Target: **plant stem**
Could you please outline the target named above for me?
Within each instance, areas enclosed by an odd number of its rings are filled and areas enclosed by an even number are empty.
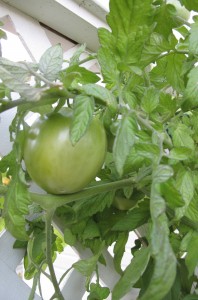
[[[135,178],[130,178],[126,179],[113,182],[101,184],[100,183],[94,186],[85,189],[79,192],[71,194],[61,195],[44,194],[30,193],[31,200],[35,202],[40,205],[43,209],[48,210],[52,208],[56,209],[57,207],[76,201],[96,195],[105,192],[118,189],[126,186],[130,186],[135,183]]]
[[[56,295],[59,300],[64,300],[64,298],[60,290],[59,285],[57,281],[53,265],[51,249],[52,242],[51,229],[52,218],[54,214],[54,209],[52,209],[46,211],[45,219],[46,233],[46,254],[47,262],[51,278],[55,291]]]
[[[40,274],[38,273],[36,274],[35,275],[33,281],[33,285],[31,289],[31,292],[28,298],[28,300],[34,300],[35,295],[37,286],[37,283],[39,279]]]
[[[189,54],[189,52],[184,50],[170,50],[170,51],[160,54],[156,60],[163,58],[171,54]]]
[[[86,58],[80,61],[79,62],[78,64],[80,65],[89,61],[97,58],[97,54],[92,54],[94,55],[90,55]]]
[[[22,105],[24,106],[25,110],[31,110],[31,109],[36,107],[37,106],[41,106],[49,104],[53,104],[56,100],[57,102],[57,98],[52,98],[48,99],[44,99],[37,101],[29,101],[25,99],[22,99],[11,101],[5,104],[1,104],[0,107],[0,113],[4,112],[15,107]]]

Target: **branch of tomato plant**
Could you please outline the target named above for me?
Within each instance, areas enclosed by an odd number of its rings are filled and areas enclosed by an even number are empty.
[[[135,113],[136,117],[140,124],[141,125],[142,125],[147,128],[150,132],[158,134],[160,133],[154,129],[151,124],[149,120],[142,117],[141,114],[136,111],[131,109],[131,112]],[[167,148],[172,149],[173,147],[172,141],[168,137],[168,136],[166,137],[165,135],[164,139],[164,143],[169,147]]]
[[[51,250],[52,240],[51,227],[53,215],[54,215],[55,209],[47,209],[45,213],[45,219],[46,237],[46,257],[49,270],[51,278],[55,291],[55,292],[57,299],[62,300],[64,300],[64,298],[60,290],[60,289],[55,273],[53,265],[52,254]]]
[[[99,183],[96,185],[85,189],[79,192],[71,194],[57,195],[48,194],[44,194],[30,193],[31,200],[35,202],[41,206],[46,211],[53,208],[55,209],[59,207],[72,202],[81,200],[85,198],[88,198],[101,193],[109,191],[118,189],[123,187],[130,186],[135,183],[135,178],[133,177],[121,180],[108,183],[101,184]]]
[[[156,57],[156,60],[160,59],[172,54],[184,54],[188,55],[190,53],[188,51],[184,50],[171,50],[166,52],[165,52],[159,55],[157,59]]]
[[[0,113],[4,112],[15,107],[22,106],[24,107],[24,110],[30,110],[36,107],[46,105],[55,103],[58,100],[62,99],[71,98],[72,98],[77,95],[72,94],[74,93],[69,93],[69,92],[65,90],[66,91],[61,90],[62,96],[58,97],[58,93],[56,97],[55,96],[51,97],[49,93],[48,97],[39,99],[41,100],[35,101],[28,101],[27,99],[21,98],[17,100],[7,102],[0,105]]]
[[[38,282],[40,275],[39,273],[36,273],[33,279],[33,286],[32,284],[31,292],[28,298],[28,300],[34,300],[35,295]]]
[[[81,64],[85,63],[89,61],[97,58],[97,54],[93,54],[91,55],[90,55],[84,59],[78,62],[78,65],[83,65]]]

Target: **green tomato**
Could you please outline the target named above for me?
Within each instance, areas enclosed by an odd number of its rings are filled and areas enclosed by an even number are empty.
[[[167,4],[171,4],[174,5],[178,16],[183,19],[187,21],[189,20],[190,16],[190,12],[183,6],[181,4],[178,0],[168,0],[167,3]]]
[[[134,206],[135,205],[134,201],[131,200],[121,196],[115,196],[114,200],[113,201],[113,206],[119,210],[123,211],[128,210]]]
[[[24,146],[24,161],[28,172],[31,178],[43,189],[48,193],[57,194],[62,194],[73,193],[81,190],[89,184],[94,179],[104,163],[106,152],[106,136],[105,131],[101,123],[98,119],[94,118],[83,137],[73,146],[70,140],[70,129],[72,118],[58,113],[56,113],[49,116],[44,116],[37,119],[28,132],[27,135]]]

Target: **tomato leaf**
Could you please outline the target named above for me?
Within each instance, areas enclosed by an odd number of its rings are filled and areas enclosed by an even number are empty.
[[[101,78],[94,73],[90,71],[83,67],[81,67],[77,65],[74,65],[67,68],[66,67],[65,74],[69,74],[67,75],[74,73],[76,78],[75,78],[77,82],[79,82],[83,84],[94,83],[98,82],[100,79]]]
[[[191,172],[182,168],[178,171],[178,172],[176,180],[176,184],[178,189],[180,192],[185,203],[185,204],[183,207],[179,208],[177,208],[176,213],[177,218],[181,218],[185,213],[189,205],[191,200],[193,199],[194,193],[194,184],[192,174]]]
[[[140,156],[148,158],[152,160],[156,157],[160,156],[159,155],[159,148],[158,146],[151,143],[147,143],[149,142],[145,143],[139,143],[135,144],[134,148],[135,148],[137,155]]]
[[[69,228],[65,228],[64,231],[64,239],[65,243],[71,246],[74,246],[76,242],[76,236],[72,234],[72,232]]]
[[[9,71],[7,71],[4,67],[0,66],[0,76],[1,80],[3,80],[5,86],[12,90],[13,91],[17,92],[29,100],[36,101],[34,100],[39,100],[42,92],[44,91],[44,88],[37,88],[31,87],[26,83],[22,82],[24,81],[19,80],[19,78],[14,75]]]
[[[179,160],[184,160],[188,159],[191,155],[192,153],[191,149],[190,149],[186,147],[176,147],[172,149],[171,150],[168,156],[170,159]]]
[[[109,297],[110,292],[109,288],[100,286],[99,283],[95,284],[96,283],[91,283],[90,286],[90,293],[87,299],[88,300],[97,300],[95,299],[100,300],[107,299],[108,295]]]
[[[86,49],[86,45],[84,44],[82,44],[75,52],[70,59],[69,64],[69,66],[77,65],[79,62],[80,57]]]
[[[114,51],[114,41],[111,34],[108,29],[103,28],[99,28],[98,33],[99,39],[102,46],[99,50],[98,53],[98,58],[100,65],[102,69],[102,72],[105,82],[111,85],[116,85],[117,82],[119,77],[119,72],[117,64],[115,59],[113,55]]]
[[[128,238],[128,233],[126,232],[121,232],[120,234],[119,232],[118,238],[116,242],[113,250],[114,254],[114,259],[113,259],[115,270],[120,274],[122,274],[121,262],[124,254],[125,252],[125,246],[127,242]]]
[[[184,89],[184,79],[181,75],[183,66],[183,64],[186,58],[185,55],[177,54],[170,54],[167,58],[167,62],[166,75],[168,83],[178,92],[182,92]]]
[[[39,63],[39,69],[48,80],[52,81],[56,79],[57,79],[59,71],[61,70],[63,61],[63,52],[62,48],[60,44],[58,44],[56,45],[51,47],[47,49],[43,55],[41,57]]]
[[[173,168],[172,170],[171,166],[167,165],[159,165],[153,173],[153,181],[156,183],[161,183],[166,181],[173,176],[174,172],[173,174]]]
[[[141,276],[144,272],[146,268],[150,258],[150,249],[148,248],[143,248],[140,250],[135,252],[135,255],[130,264],[128,265],[119,281],[118,281],[114,287],[112,294],[112,300],[118,300],[128,293]]]
[[[95,98],[100,100],[105,103],[114,114],[117,110],[117,104],[116,100],[114,96],[110,91],[103,87],[98,85],[93,84],[89,83],[91,84],[87,84],[83,86],[82,86],[81,90],[86,94],[89,96],[93,96]]]
[[[189,50],[192,55],[197,55],[198,53],[198,36],[197,38],[198,34],[198,22],[195,22],[195,23],[191,25],[190,35],[189,40]]]
[[[100,232],[97,224],[93,219],[89,219],[87,223],[85,228],[84,229],[82,236],[82,237],[84,240],[87,239],[92,239],[96,237],[100,237]]]
[[[183,104],[183,108],[186,110],[188,110],[192,108],[197,107],[198,103],[198,67],[195,67],[191,69],[188,75],[188,80],[186,88],[184,92],[185,100],[185,101]]]
[[[182,0],[182,4],[189,10],[191,10],[198,11],[198,4],[197,0],[192,0],[190,1],[186,0]]]
[[[13,75],[15,78],[23,82],[25,82],[30,79],[31,74],[32,75],[27,67],[27,66],[34,71],[36,71],[38,70],[38,66],[37,64],[28,62],[28,63],[19,62],[15,62],[11,61],[8,59],[1,57],[0,60],[0,65]]]
[[[27,215],[29,211],[27,206],[31,203],[28,190],[27,191],[27,187],[20,179],[21,174],[20,177],[17,171],[16,173],[12,178],[9,188],[5,197],[4,210],[4,215],[6,228],[9,230],[14,237],[20,240],[28,240],[27,228],[26,226],[25,215]],[[21,169],[19,172],[22,172]]]
[[[92,119],[94,110],[94,99],[85,95],[79,95],[75,97],[74,104],[74,113],[70,132],[70,136],[72,144],[75,145],[85,133]]]
[[[167,40],[162,34],[155,32],[154,32],[150,35],[150,39],[145,43],[142,54],[141,61],[144,65],[151,63],[157,59],[163,52],[168,51],[175,48],[174,47],[175,45],[174,40]],[[160,64],[160,61],[158,61],[158,64]],[[161,73],[158,75],[161,75],[162,71]]]
[[[75,269],[85,276],[89,278],[95,270],[97,265],[98,260],[101,253],[101,249],[99,249],[98,253],[95,255],[87,259],[83,259],[78,261],[72,265]]]
[[[156,183],[153,183],[151,189],[151,201],[150,205],[151,209],[152,227],[151,236],[151,253],[154,258],[155,263],[153,273],[149,284],[146,290],[140,298],[142,300],[152,299],[153,300],[163,299],[163,297],[167,294],[174,282],[176,274],[176,265],[177,261],[170,244],[169,240],[169,236],[168,221],[165,212],[165,204],[164,199],[160,195]]]
[[[173,143],[175,147],[184,147],[188,148],[192,150],[194,150],[194,141],[192,137],[191,136],[191,132],[189,127],[188,127],[184,124],[178,124],[174,131],[173,131],[172,135]]]
[[[185,262],[189,272],[189,276],[193,275],[193,274],[198,262],[198,255],[197,251],[198,243],[198,236],[197,232],[193,232],[193,233],[189,242],[187,246],[187,254],[185,258]]]
[[[145,199],[141,200],[132,208],[126,213],[128,214],[123,215],[123,217],[118,220],[113,227],[112,230],[119,231],[131,231],[144,224],[147,222],[150,216],[149,205],[150,205],[148,199]]]
[[[167,202],[170,208],[174,209],[177,207],[181,207],[184,205],[184,201],[181,194],[177,188],[175,182],[171,179],[161,184],[160,187],[161,193],[164,198]]]
[[[151,87],[147,89],[146,90],[141,101],[141,105],[143,110],[147,113],[149,114],[153,112],[151,111],[154,111],[158,105],[159,101],[159,91],[153,87]]]
[[[137,124],[135,118],[136,117],[132,114],[130,115],[124,116],[121,121],[117,131],[115,140],[113,148],[113,154],[116,167],[117,170],[119,175],[122,176],[125,163],[128,157],[132,147],[134,145],[135,141],[135,136],[137,129]]]
[[[112,192],[102,193],[91,198],[86,199],[75,203],[73,207],[74,210],[77,214],[78,219],[82,219],[88,216],[91,216],[97,213],[97,212],[101,212],[103,211],[105,207],[109,207],[112,203],[114,196],[115,192],[114,191],[110,191]]]

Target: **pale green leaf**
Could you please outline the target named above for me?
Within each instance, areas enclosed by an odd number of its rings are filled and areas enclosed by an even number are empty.
[[[82,237],[84,239],[92,239],[96,237],[100,237],[100,232],[97,224],[93,219],[89,219],[83,232]]]
[[[170,54],[167,58],[167,64],[166,75],[168,83],[178,92],[183,92],[184,88],[184,80],[182,76],[181,75],[183,67],[183,64],[186,58],[186,56],[185,55],[177,54]]]
[[[159,101],[159,96],[160,96],[159,92],[156,88],[152,87],[149,87],[145,92],[142,98],[141,103],[142,108],[145,112],[149,114],[153,112],[151,111],[154,111],[158,105]]]
[[[95,196],[76,202],[73,207],[74,211],[77,213],[78,219],[82,219],[88,216],[91,216],[99,212],[103,211],[105,207],[109,207],[112,204],[114,197],[115,192],[114,191],[110,191],[112,192],[101,193]]]
[[[198,106],[198,67],[193,67],[188,74],[188,79],[186,88],[184,92],[184,95],[186,100],[183,105],[184,109],[187,110]]]
[[[109,288],[100,286],[97,282],[97,284],[93,283],[91,283],[90,288],[90,293],[87,299],[88,300],[100,300],[107,299],[108,295],[109,297],[110,292]]]
[[[82,84],[95,83],[99,81],[100,79],[100,77],[95,74],[96,73],[90,71],[83,67],[76,65],[74,65],[67,68],[62,72],[61,73],[61,79],[67,83],[69,78],[72,78],[73,75],[73,80],[75,79],[76,82],[80,82]],[[66,84],[65,84],[66,87],[70,85]]]
[[[43,55],[41,57],[39,63],[39,69],[48,80],[53,81],[58,78],[58,73],[59,73],[62,67],[63,59],[63,52],[62,48],[60,44],[58,44],[56,45],[51,47],[47,49]]]
[[[0,66],[0,77],[5,86],[7,87],[13,91],[17,92],[29,100],[35,101],[40,99],[42,93],[44,89],[40,88],[36,88],[32,87],[26,83],[25,83],[21,81],[11,73],[4,68],[5,67]]]
[[[116,85],[119,79],[119,73],[117,63],[113,54],[114,52],[114,39],[113,39],[111,34],[107,29],[103,28],[99,28],[98,33],[99,39],[102,46],[102,47],[99,48],[98,55],[98,60],[100,64],[102,73],[104,78],[105,82],[112,85]]]
[[[194,141],[191,136],[191,134],[190,127],[189,129],[186,125],[179,123],[173,132],[172,137],[174,146],[177,147],[184,147],[188,148],[192,150],[194,150]]]
[[[170,208],[174,209],[177,207],[182,207],[185,203],[180,192],[178,190],[174,181],[172,180],[168,180],[160,185],[160,187],[161,193],[164,198],[167,202]]]
[[[142,225],[146,223],[150,217],[150,204],[148,199],[144,199],[142,200],[141,200],[132,208],[116,222],[112,229],[112,230],[119,231],[132,231]]]
[[[132,114],[130,115],[124,116],[121,121],[117,131],[115,140],[113,148],[113,155],[117,171],[120,176],[122,175],[124,166],[127,159],[131,150],[131,149],[135,142],[135,136],[137,129],[137,124],[135,118],[136,117]]]
[[[198,11],[198,1],[196,0],[190,0],[192,1],[186,0],[182,0],[183,5],[189,10],[191,10]]]
[[[197,232],[194,232],[192,235],[191,239],[187,247],[187,254],[185,258],[185,262],[189,272],[189,276],[193,275],[194,271],[195,273],[195,268],[197,267],[198,261],[198,250],[197,252],[198,246],[198,236]]]
[[[0,65],[13,75],[15,78],[23,82],[24,82],[30,79],[31,74],[32,75],[26,65],[35,72],[36,71],[38,70],[38,65],[33,63],[32,63],[14,62],[2,57],[1,59],[0,57]]]
[[[148,158],[152,160],[157,157],[159,156],[159,151],[160,151],[158,146],[151,143],[138,143],[135,145],[135,149],[137,154],[138,155]]]
[[[191,25],[191,27],[189,41],[189,50],[192,55],[197,55],[198,53],[198,22],[197,22]]]
[[[70,132],[70,136],[72,144],[75,145],[85,133],[92,119],[94,110],[94,99],[85,95],[79,95],[75,97],[74,102],[74,111],[71,128]]]
[[[124,254],[125,252],[125,246],[127,242],[128,238],[128,232],[121,232],[118,236],[118,238],[116,242],[113,250],[114,254],[114,258],[113,260],[115,269],[118,273],[122,274],[121,262]]]
[[[95,98],[100,100],[109,107],[109,108],[114,114],[117,110],[117,103],[115,98],[113,94],[108,90],[106,88],[99,85],[93,84],[90,83],[90,84],[83,85],[81,89],[85,94],[89,96],[93,96]]]
[[[179,160],[184,160],[189,159],[192,153],[191,149],[184,147],[176,147],[172,149],[171,150],[168,156],[170,159]]]
[[[135,255],[131,262],[124,272],[123,276],[119,280],[114,287],[112,294],[112,300],[120,300],[123,296],[127,294],[138,280],[144,272],[148,264],[150,257],[150,249],[148,248],[143,248],[140,250],[135,252]]]
[[[28,210],[28,205],[31,203],[29,194],[27,188],[24,183],[21,182],[19,177],[17,173],[12,179],[11,183],[10,183],[8,191],[5,198],[4,209],[5,226],[11,233],[14,237],[20,240],[27,240],[28,238],[26,227],[25,215],[27,215],[29,211]]]
[[[64,239],[65,243],[71,246],[74,246],[76,242],[76,237],[69,228],[65,228],[64,231]]]
[[[197,223],[198,223],[198,197],[196,193],[193,198],[190,202],[190,203],[187,208],[185,212],[185,216],[189,218],[191,220]]]
[[[174,253],[171,247],[169,240],[169,227],[168,220],[165,213],[165,203],[164,199],[160,195],[156,183],[153,183],[151,189],[151,197],[150,202],[152,223],[151,240],[151,252],[154,259],[154,269],[148,286],[146,290],[140,298],[140,300],[146,300],[150,299],[155,300],[163,299],[164,296],[168,293],[172,286],[175,280],[176,275],[176,271],[177,261]]]
[[[145,43],[144,48],[142,53],[141,62],[145,64],[148,64],[154,62],[161,54],[174,48],[174,45],[165,39],[164,35],[161,34],[156,32],[153,32],[151,35],[149,40]],[[160,61],[158,61],[158,64],[160,64]]]
[[[179,208],[177,208],[176,213],[177,218],[181,218],[185,213],[190,203],[193,198],[194,194],[194,184],[193,177],[191,172],[182,168],[178,173],[177,175],[176,182],[177,187],[180,192],[185,203],[185,204],[183,207]]]
[[[77,65],[79,63],[80,57],[86,49],[86,45],[84,44],[82,44],[74,53],[70,59],[69,64],[70,66]]]
[[[87,277],[90,277],[95,270],[96,270],[96,266],[100,255],[101,253],[101,249],[97,249],[100,251],[97,254],[87,259],[83,259],[78,261],[72,265],[74,269],[75,268],[78,271],[83,275]]]
[[[174,173],[172,168],[170,166],[166,165],[159,165],[156,169],[153,174],[153,179],[155,183],[161,183],[166,181],[171,177],[172,177]]]

